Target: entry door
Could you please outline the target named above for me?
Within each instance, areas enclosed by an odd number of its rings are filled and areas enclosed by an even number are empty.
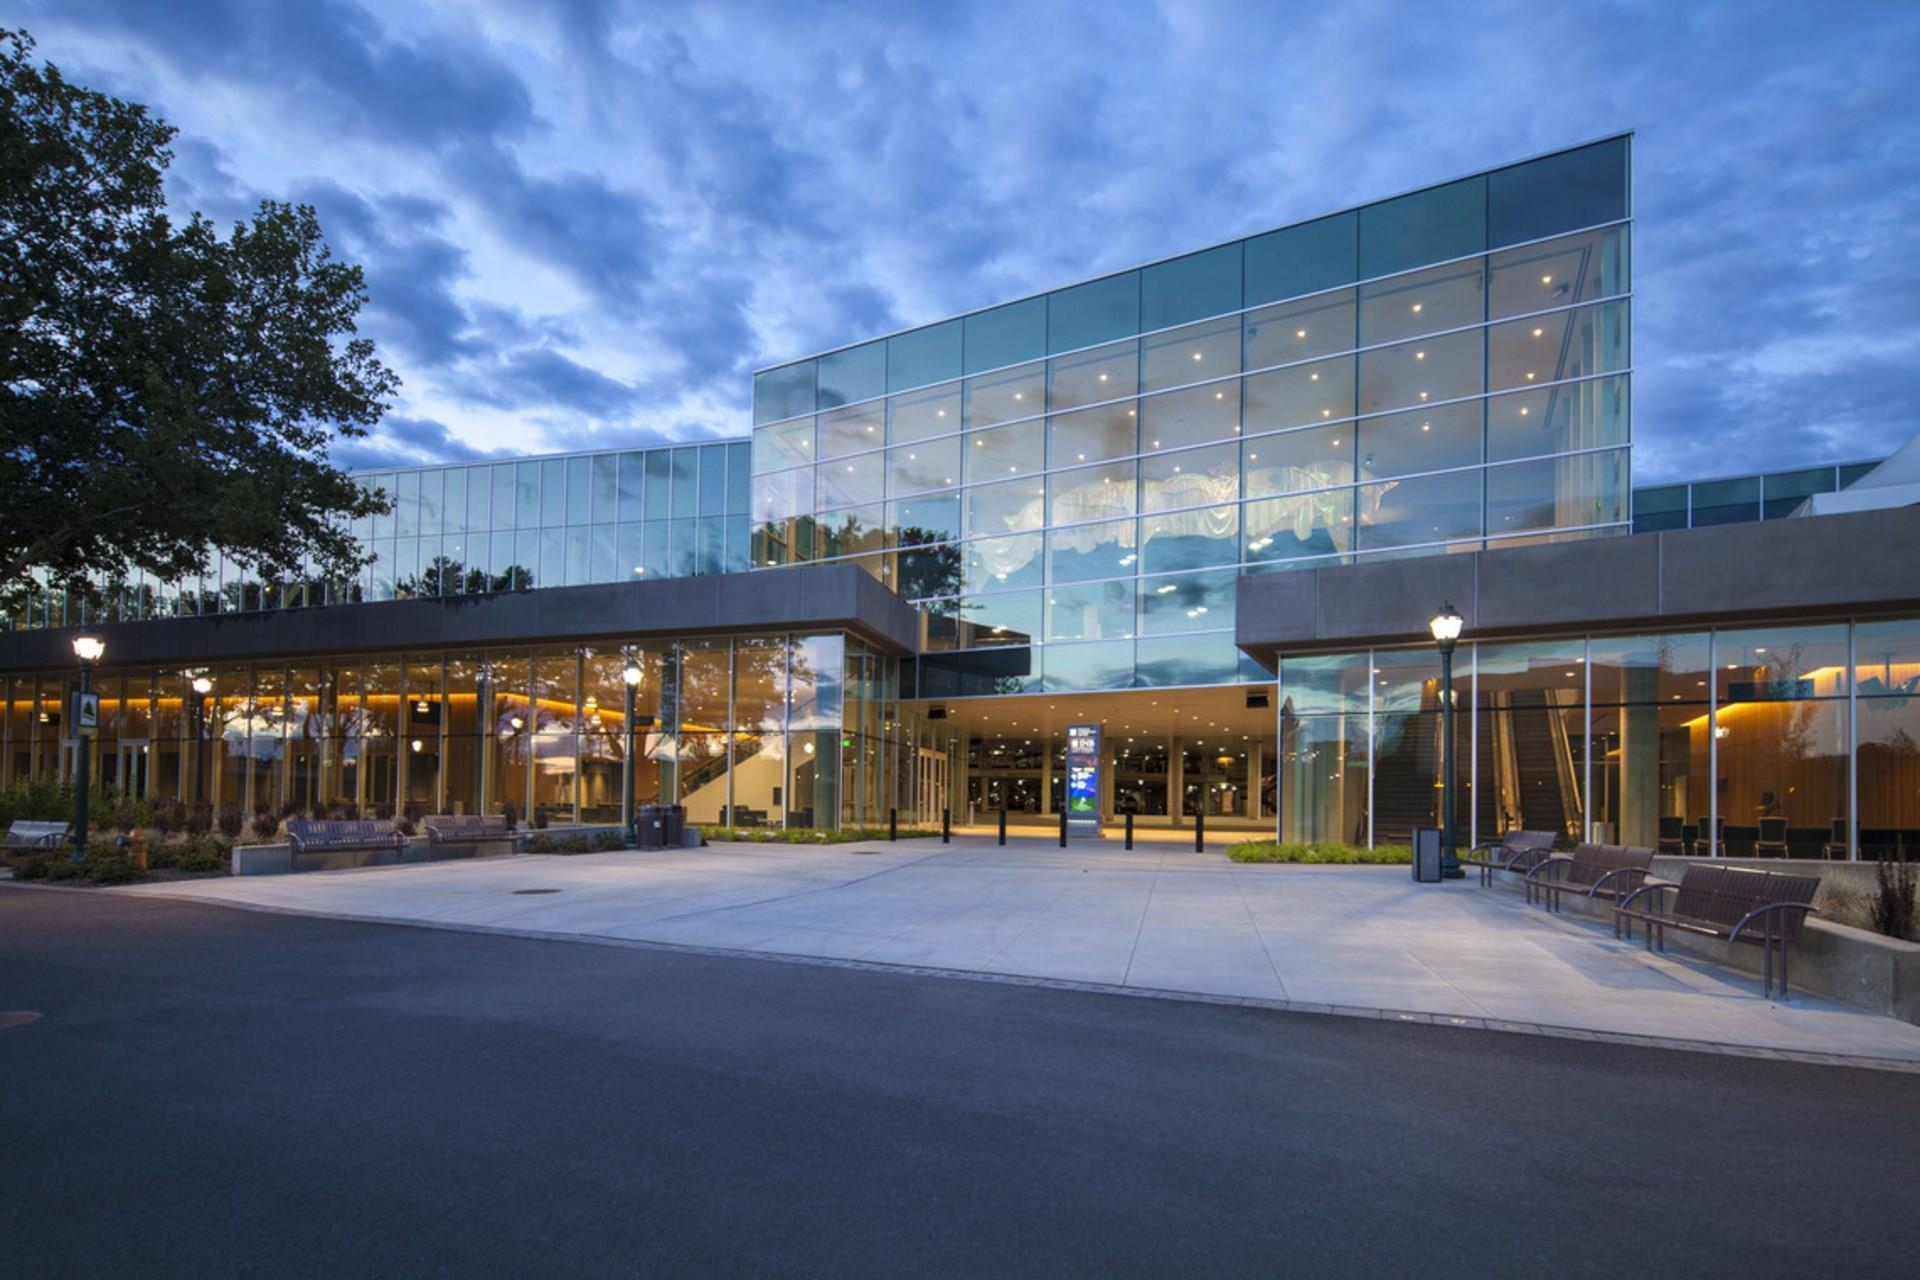
[[[919,801],[918,823],[932,824],[940,821],[942,812],[948,807],[948,757],[946,752],[925,748],[918,748],[916,791]]]
[[[129,799],[143,798],[148,794],[150,750],[148,742],[139,740],[124,740],[119,744],[117,782]]]

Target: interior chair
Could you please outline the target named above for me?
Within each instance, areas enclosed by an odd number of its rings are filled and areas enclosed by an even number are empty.
[[[1755,856],[1760,858],[1775,857],[1786,857],[1788,853],[1786,838],[1788,819],[1784,816],[1762,816],[1757,819],[1759,833],[1755,843]]]

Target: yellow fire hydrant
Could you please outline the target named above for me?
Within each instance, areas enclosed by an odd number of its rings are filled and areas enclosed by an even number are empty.
[[[130,864],[136,872],[143,874],[148,871],[148,841],[143,829],[136,828],[128,834],[127,854]]]

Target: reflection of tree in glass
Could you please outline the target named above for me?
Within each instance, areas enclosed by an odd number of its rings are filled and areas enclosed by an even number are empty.
[[[898,532],[898,544],[900,548],[897,590],[903,597],[912,600],[956,594],[961,588],[961,547],[956,544],[931,545],[944,535],[938,531],[906,526]]]

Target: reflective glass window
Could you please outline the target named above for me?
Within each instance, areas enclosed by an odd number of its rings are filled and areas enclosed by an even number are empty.
[[[1624,303],[1609,303],[1494,325],[1488,329],[1487,372],[1489,390],[1502,390],[1620,370],[1628,365],[1628,313]]]
[[[1357,497],[1360,551],[1414,545],[1481,535],[1482,514],[1482,474],[1478,469],[1358,486]]]
[[[746,515],[750,505],[751,453],[750,445],[735,443],[727,446],[726,466],[728,475],[726,509],[729,514]],[[595,519],[604,519],[612,517],[601,515]]]
[[[1704,632],[1630,637],[1595,637],[1589,646],[1588,659],[1591,666],[1592,697],[1595,705],[1646,704],[1673,702],[1705,703],[1709,696],[1709,659],[1707,637]]]
[[[816,510],[846,505],[862,505],[880,501],[884,498],[885,465],[881,455],[866,455],[825,464],[816,469]]]
[[[1354,480],[1355,424],[1345,423],[1324,427],[1304,429],[1249,439],[1242,446],[1244,495],[1251,498],[1308,491],[1349,484]]]
[[[1048,349],[1050,353],[1072,351],[1139,333],[1139,273],[1134,270],[1049,294],[1048,300]]]
[[[1371,668],[1370,654],[1363,653],[1282,658],[1279,688],[1284,714],[1365,713],[1370,706]]]
[[[1049,494],[1048,525],[1060,525],[1134,514],[1136,463],[1129,461],[1051,472],[1046,478]]]
[[[1032,298],[968,316],[963,320],[965,371],[971,374],[1043,357],[1046,353],[1046,298]]]
[[[1040,533],[1025,533],[1007,537],[976,539],[963,544],[966,554],[964,580],[968,591],[985,591],[1041,585],[1043,563],[1043,539]]]
[[[1482,322],[1485,317],[1485,260],[1477,258],[1364,284],[1359,289],[1359,342],[1368,346]]]
[[[818,361],[818,408],[825,409],[866,400],[884,394],[887,389],[887,351],[885,342],[874,342],[820,357]]]
[[[395,535],[401,537],[416,537],[421,531],[419,519],[419,491],[420,473],[415,470],[398,473],[393,489],[394,495],[393,517]]]
[[[1045,467],[1045,444],[1044,423],[1038,419],[969,434],[965,439],[964,458],[967,484],[976,484],[1040,473]]]
[[[1483,390],[1483,331],[1475,330],[1423,339],[1364,352],[1359,357],[1359,411],[1363,414],[1477,394]]]
[[[582,520],[610,524],[618,519],[618,474],[619,454],[601,454],[591,458],[591,480],[587,514],[580,516]]]
[[[1144,390],[1155,391],[1235,373],[1240,369],[1241,323],[1239,317],[1228,317],[1153,335],[1142,340],[1142,373]]]
[[[777,521],[810,512],[813,498],[813,479],[811,471],[802,469],[754,477],[753,516],[762,521]]]
[[[1141,453],[1147,453],[1228,439],[1238,435],[1240,420],[1239,386],[1236,381],[1160,394],[1141,401],[1144,415],[1141,437]]]
[[[888,366],[887,390],[900,391],[960,376],[962,371],[961,345],[963,327],[958,319],[895,336],[887,340]]]
[[[1134,582],[1130,579],[1057,585],[1046,590],[1046,637],[1048,641],[1064,641],[1131,638],[1134,633]]]
[[[1759,520],[1760,516],[1760,482],[1757,476],[1693,484],[1691,488],[1692,511],[1691,525],[1697,527]]]
[[[893,397],[888,401],[890,442],[898,444],[959,431],[962,423],[960,386],[949,384]]]
[[[961,536],[960,499],[956,493],[929,493],[915,498],[889,503],[888,526],[894,530],[901,546],[953,540]]]
[[[420,472],[418,508],[420,534],[427,536],[438,535],[442,530],[442,515],[444,504],[445,473],[439,469]]]
[[[1036,363],[968,379],[965,384],[966,422],[971,429],[1040,414],[1045,409],[1043,365]]]
[[[725,515],[727,500],[727,445],[707,445],[699,449],[699,513],[704,516]]]
[[[1237,501],[1239,497],[1240,447],[1233,442],[1219,445],[1145,457],[1139,463],[1140,507],[1141,512],[1161,511]]]
[[[1141,329],[1150,331],[1239,310],[1242,304],[1242,245],[1235,243],[1191,254],[1141,270]]]
[[[1496,461],[1629,443],[1627,378],[1622,376],[1543,387],[1490,397],[1487,401],[1488,460]],[[1684,486],[1678,490],[1682,527],[1686,505]]]
[[[467,516],[467,529],[478,532],[489,531],[493,526],[492,497],[492,482],[490,468],[480,466],[466,468],[468,497]]]
[[[765,472],[803,464],[810,464],[814,459],[815,419],[801,418],[781,425],[756,429],[753,439],[753,458],[755,472]],[[646,455],[628,454],[624,458],[638,460],[636,467],[644,473]],[[665,515],[664,506],[660,514]]]
[[[672,514],[676,517],[689,517],[698,513],[698,492],[696,486],[698,450],[694,448],[676,448],[671,451],[672,491]],[[660,509],[656,506],[652,512],[656,516],[660,514]]]
[[[490,527],[497,530],[515,528],[517,517],[519,482],[518,467],[513,463],[496,464],[492,469],[491,487],[492,491],[492,519]]]
[[[1131,684],[1133,669],[1133,644],[1129,641],[1102,641],[1090,643],[1048,645],[1044,651],[1044,690],[1061,691],[1124,688]]]
[[[885,442],[885,407],[877,402],[833,411],[819,415],[818,443],[819,457],[822,461],[878,447]]]
[[[1791,625],[1717,632],[1714,640],[1717,692],[1721,701],[1768,701],[1844,697],[1847,693],[1847,639],[1845,623],[1821,625]]]
[[[820,516],[816,522],[817,554],[822,558],[876,553],[885,549],[884,526],[884,508],[878,504],[841,510]]]
[[[1136,644],[1136,687],[1159,687],[1220,684],[1234,681],[1240,658],[1231,633],[1177,638],[1143,639]]]
[[[1355,356],[1342,356],[1252,375],[1245,378],[1245,427],[1248,434],[1350,417],[1354,413],[1357,361]]]
[[[1057,469],[1136,453],[1137,402],[1128,401],[1054,416],[1048,422],[1049,442],[1048,465]]]
[[[545,459],[541,465],[540,484],[540,525],[550,527],[566,524],[567,470],[567,459]]]
[[[962,447],[960,437],[920,441],[888,450],[888,496],[896,496],[951,487],[959,482]]]
[[[1805,470],[1769,474],[1762,477],[1763,504],[1762,519],[1776,519],[1791,515],[1810,495],[1832,492],[1837,488],[1835,467],[1824,466]],[[423,511],[426,502],[423,488]]]
[[[928,531],[901,529],[900,535],[901,546],[908,547],[897,556],[898,576],[895,588],[903,597],[913,600],[957,594],[963,587],[961,571],[963,552],[961,545],[953,543],[915,547],[906,540],[909,531],[923,539]]]
[[[1244,242],[1244,304],[1250,306],[1333,288],[1356,280],[1358,221],[1355,213],[1349,212],[1257,236]]]
[[[1857,625],[1854,646],[1856,691],[1859,697],[1920,697],[1920,620],[1903,620],[1864,622]]]
[[[1605,453],[1573,455],[1494,467],[1487,470],[1487,531],[1490,536],[1522,531],[1572,527],[1617,522],[1626,519],[1626,451],[1620,450]]]
[[[775,421],[800,414],[813,412],[815,408],[816,375],[815,362],[809,360],[756,374],[753,381],[753,417],[756,425]]]
[[[468,527],[467,521],[468,511],[467,486],[470,468],[454,468],[446,471],[443,519],[445,531],[452,533],[464,532]]]
[[[967,526],[969,536],[1039,529],[1043,524],[1045,488],[1039,477],[1024,477],[1011,481],[969,488],[966,492],[968,515]]]
[[[1357,422],[1359,479],[1370,480],[1476,464],[1483,460],[1483,402],[1473,400],[1366,419]]]
[[[1494,319],[1537,312],[1625,293],[1629,278],[1626,227],[1614,227],[1496,253],[1490,258],[1488,315]]]
[[[585,524],[591,521],[591,472],[592,460],[584,455],[566,459],[565,496],[563,523],[572,524]]]
[[[521,529],[535,528],[541,524],[540,491],[540,467],[538,462],[527,461],[516,464],[515,477],[515,505],[516,513],[515,526]]]
[[[1628,188],[1628,142],[1623,137],[1498,170],[1487,177],[1487,212],[1489,239],[1494,245],[1515,243],[1627,217]]]
[[[1048,362],[1048,404],[1054,410],[1070,409],[1133,395],[1139,388],[1139,343],[1129,340],[1054,359]]]
[[[1232,625],[1237,577],[1235,571],[1215,571],[1160,578],[1143,578],[1137,584],[1140,615],[1139,632],[1144,635],[1160,635],[1203,630],[1213,630]]]
[[[1676,485],[1636,490],[1632,494],[1635,533],[1688,528],[1688,485]]]
[[[1142,517],[1140,521],[1141,566],[1142,573],[1157,573],[1238,563],[1239,555],[1239,507],[1224,506]]]
[[[1244,317],[1245,366],[1250,369],[1297,362],[1352,349],[1356,344],[1357,311],[1355,290],[1345,289],[1249,312]]]
[[[1041,634],[1044,594],[1041,590],[996,593],[960,601],[960,647],[982,647],[1007,644],[1027,645]]]
[[[1369,279],[1481,252],[1487,247],[1485,178],[1475,177],[1371,205],[1360,210],[1359,253],[1361,279]]]
[[[1132,575],[1138,562],[1135,521],[1129,519],[1051,529],[1047,535],[1048,577],[1051,582],[1059,583]]]
[[[1275,562],[1342,554],[1352,550],[1355,491],[1350,488],[1328,489],[1287,497],[1247,502],[1244,506],[1247,562]]]

